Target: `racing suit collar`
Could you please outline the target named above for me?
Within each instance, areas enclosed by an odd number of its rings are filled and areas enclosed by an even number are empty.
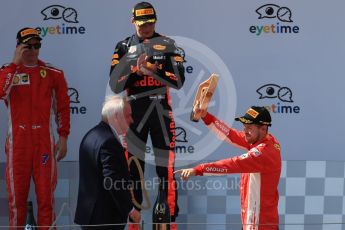
[[[39,67],[46,66],[45,62],[39,59],[37,63],[34,65],[26,65],[22,63],[21,63],[18,65],[20,69],[21,68],[30,68],[28,69],[33,68]]]
[[[136,32],[134,35],[134,40],[139,43],[142,43],[145,39],[140,38],[137,34]],[[152,39],[152,38],[160,36],[161,35],[156,32],[154,32],[153,36],[150,38],[148,39]]]
[[[267,133],[266,136],[259,141],[258,141],[255,143],[250,145],[251,148],[255,147],[261,144],[262,143],[263,143],[271,139],[272,139],[272,138],[271,134]]]

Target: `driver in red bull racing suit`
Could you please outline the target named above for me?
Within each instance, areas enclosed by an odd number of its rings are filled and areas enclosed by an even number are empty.
[[[156,170],[158,177],[164,181],[167,189],[167,199],[169,206],[172,223],[178,214],[177,197],[175,179],[173,174],[174,168],[175,155],[174,151],[175,145],[175,126],[170,99],[169,88],[180,89],[183,85],[185,79],[184,74],[183,59],[173,40],[155,32],[155,24],[157,19],[155,10],[151,4],[146,2],[139,2],[133,9],[133,17],[132,22],[136,29],[136,33],[117,44],[112,59],[112,63],[109,83],[113,92],[118,93],[126,91],[131,104],[132,112],[133,122],[126,136],[129,156],[135,155],[139,160],[143,170],[145,166],[145,150],[149,133],[151,138],[155,160]],[[130,171],[133,181],[139,181],[139,174],[136,167],[133,163],[130,167]],[[142,190],[136,186],[133,191],[135,199],[142,204]],[[176,229],[176,225],[172,224],[172,229]]]

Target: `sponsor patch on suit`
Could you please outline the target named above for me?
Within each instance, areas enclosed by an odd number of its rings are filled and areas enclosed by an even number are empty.
[[[18,73],[20,74],[16,74],[13,78],[13,82],[12,80],[13,85],[30,85],[30,78],[28,74],[24,73]]]

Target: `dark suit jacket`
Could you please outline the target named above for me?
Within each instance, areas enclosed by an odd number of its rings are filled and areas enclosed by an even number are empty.
[[[110,126],[102,120],[98,125],[91,129],[84,137],[80,145],[79,156],[79,171],[80,173],[78,198],[75,218],[75,222],[80,225],[99,224],[110,224],[123,223],[127,222],[128,214],[133,206],[129,189],[128,190],[129,176],[127,162],[125,156],[124,149],[112,131]],[[109,229],[117,229],[113,227]]]

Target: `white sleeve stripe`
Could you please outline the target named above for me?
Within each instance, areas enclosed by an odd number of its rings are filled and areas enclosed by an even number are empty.
[[[220,176],[229,175],[226,173],[205,173],[204,171],[203,175],[206,176]]]

